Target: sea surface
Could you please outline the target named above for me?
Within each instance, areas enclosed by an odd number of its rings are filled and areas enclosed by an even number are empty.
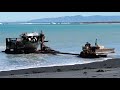
[[[113,58],[120,58],[120,24],[101,24],[69,24],[64,25],[42,24],[21,24],[15,23],[17,24],[6,23],[8,24],[0,24],[0,66],[0,71],[14,70],[19,69],[30,68],[37,67],[56,66],[66,65],[81,64],[85,63],[96,62],[105,60]],[[16,54],[18,55],[10,54],[6,54],[2,52],[1,51],[4,51],[5,49],[6,41],[5,43],[5,38],[9,38],[7,37],[14,38],[19,37],[20,34],[26,32],[41,32],[41,30],[43,31],[46,37],[46,40],[50,41],[45,44],[53,49],[64,52],[70,52],[79,54],[82,49],[82,47],[86,42],[90,42],[93,46],[96,38],[98,40],[98,44],[102,45],[108,48],[115,48],[115,53],[113,54],[109,54],[107,58],[92,59],[88,59],[78,58],[77,56],[69,55],[60,55],[40,54]]]

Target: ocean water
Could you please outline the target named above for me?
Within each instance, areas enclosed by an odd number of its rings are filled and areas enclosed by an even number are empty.
[[[37,67],[56,66],[66,65],[81,64],[85,63],[96,62],[106,60],[112,58],[120,58],[120,24],[88,24],[70,25],[72,24],[66,25],[50,25],[32,24],[13,24],[10,23],[6,24],[1,24],[0,26],[0,71],[12,70],[19,69],[30,68]],[[24,32],[41,32],[41,30],[43,31],[46,37],[46,40],[50,41],[49,42],[45,44],[47,45],[53,49],[64,52],[69,52],[78,53],[82,50],[82,46],[87,42],[90,42],[93,46],[95,42],[96,37],[98,40],[98,44],[103,45],[108,48],[115,48],[115,53],[113,54],[109,54],[107,58],[92,59],[88,59],[78,58],[77,56],[67,55],[60,55],[34,54],[20,54],[16,55],[12,54],[6,54],[2,52],[1,51],[5,50],[5,38],[10,37],[19,37],[20,34]]]

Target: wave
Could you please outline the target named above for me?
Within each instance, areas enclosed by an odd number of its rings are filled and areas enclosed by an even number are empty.
[[[104,58],[103,60],[114,59],[109,57],[108,58]]]
[[[33,23],[18,23],[21,24],[35,24]]]
[[[21,24],[26,24],[24,25],[28,24],[26,25],[38,24],[52,24],[50,23],[18,23]]]
[[[0,51],[6,50],[4,49],[7,47],[3,46],[0,46]]]

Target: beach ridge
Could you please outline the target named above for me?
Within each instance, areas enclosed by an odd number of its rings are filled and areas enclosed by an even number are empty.
[[[0,73],[0,77],[3,77],[6,76],[8,77],[16,75],[20,76],[18,75],[22,75],[26,74],[27,75],[32,74],[36,74],[49,73],[53,73],[53,74],[57,72],[67,72],[72,71],[87,70],[101,69],[102,68],[107,69],[120,68],[120,59],[108,59],[110,60],[96,62],[85,64],[68,65],[63,66],[59,66],[45,67],[32,68],[26,69],[15,70],[7,71],[1,71]]]

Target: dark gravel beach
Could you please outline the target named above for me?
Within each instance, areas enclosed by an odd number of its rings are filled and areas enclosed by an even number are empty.
[[[86,64],[80,64],[72,65],[62,66],[46,67],[35,68],[25,69],[18,70],[6,71],[0,72],[0,78],[119,78],[120,76],[120,59],[110,59],[108,60],[99,62],[95,62]]]

